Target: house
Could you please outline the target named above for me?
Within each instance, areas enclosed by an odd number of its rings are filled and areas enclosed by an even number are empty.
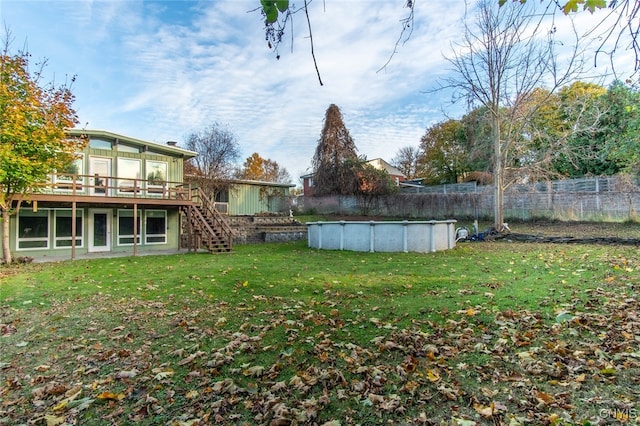
[[[366,161],[366,163],[379,170],[385,170],[394,182],[398,185],[406,180],[406,176],[397,168],[379,157],[375,159]],[[303,182],[303,192],[305,196],[313,196],[315,191],[313,179],[314,180],[315,173],[310,173],[300,177]]]
[[[406,175],[401,171],[397,168],[384,160],[380,158],[378,158],[371,160],[367,161],[367,165],[368,164],[379,170],[385,170],[390,176],[393,181],[398,185],[406,180]]]
[[[306,174],[300,177],[301,180],[302,178],[303,184],[303,195],[306,196],[313,196],[315,191],[314,185],[314,181],[315,173],[309,173],[311,174]]]
[[[105,131],[71,129],[70,136],[88,136],[88,144],[75,162],[66,170],[57,172],[51,176],[50,181],[27,196],[17,215],[11,216],[10,231],[10,249],[17,256],[37,258],[74,258],[80,255],[103,252],[133,254],[177,250],[183,247],[195,250],[204,248],[210,252],[231,250],[232,233],[224,218],[198,189],[183,183],[183,165],[185,160],[195,157],[197,153],[177,147],[175,143],[158,144]]]

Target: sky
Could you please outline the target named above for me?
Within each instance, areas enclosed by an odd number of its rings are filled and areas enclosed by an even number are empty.
[[[309,6],[314,52],[324,86],[320,86],[311,54],[308,26],[302,14],[296,15],[277,58],[265,40],[259,0],[109,0],[0,0],[0,23],[11,32],[13,50],[28,50],[34,61],[46,59],[45,78],[61,83],[76,77],[72,87],[80,128],[103,130],[156,143],[176,140],[181,146],[189,135],[216,123],[236,136],[241,150],[240,166],[253,152],[277,162],[288,171],[296,185],[301,175],[311,172],[311,162],[322,130],[324,115],[330,104],[337,104],[360,155],[391,161],[401,147],[418,145],[428,127],[449,117],[460,118],[466,111],[466,105],[452,104],[450,92],[434,91],[451,70],[445,58],[463,35],[463,17],[471,15],[464,0],[416,1],[412,36],[400,46],[386,67],[401,32],[401,20],[407,16],[406,0],[312,0]],[[573,16],[579,31],[586,32],[606,13],[600,10],[595,17],[586,12]],[[599,60],[595,67],[590,57],[590,76],[606,76],[601,85],[611,82],[607,60]],[[561,13],[554,21],[560,32],[571,27]],[[633,63],[629,51],[618,53],[617,61]]]

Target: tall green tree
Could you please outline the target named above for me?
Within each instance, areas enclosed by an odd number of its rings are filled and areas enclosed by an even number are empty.
[[[610,135],[609,131],[602,127],[602,121],[607,114],[608,107],[605,100],[606,88],[593,83],[578,81],[561,89],[558,93],[560,104],[560,116],[564,123],[565,129],[569,132],[566,142],[566,147],[562,150],[562,154],[555,163],[556,168],[562,175],[570,177],[581,177],[587,175],[608,175],[615,174],[618,170],[616,164],[607,157],[606,141]]]
[[[457,183],[459,177],[470,171],[470,153],[466,148],[465,128],[460,120],[449,119],[430,126],[422,137],[419,145],[421,154],[417,161],[417,171],[425,184],[434,184]]]
[[[344,123],[342,113],[337,105],[331,104],[326,111],[323,128],[315,152],[312,162],[314,174],[315,195],[333,195],[337,194],[348,195],[353,194],[354,184],[357,180],[356,171],[353,166],[358,161],[357,150],[354,141]]]
[[[640,175],[640,93],[637,88],[617,80],[608,89],[604,101],[608,107],[607,111],[601,122],[601,127],[608,135],[605,142],[608,158],[615,162],[621,170],[631,173],[637,176]]]
[[[30,192],[35,191],[48,180],[48,176],[56,170],[63,170],[74,161],[77,152],[83,148],[85,141],[81,139],[69,138],[65,131],[73,127],[78,121],[73,105],[74,99],[71,89],[73,81],[59,85],[54,82],[46,83],[42,81],[46,61],[35,65],[36,71],[30,72],[30,56],[28,52],[12,53],[10,49],[10,33],[7,31],[0,59],[0,211],[2,215],[2,241],[3,259],[5,263],[12,263],[9,241],[10,216],[18,213],[22,202]]]

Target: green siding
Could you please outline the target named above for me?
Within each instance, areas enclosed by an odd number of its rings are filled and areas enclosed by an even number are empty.
[[[140,253],[148,253],[156,251],[179,250],[179,217],[178,210],[168,210],[160,208],[138,208],[138,215],[142,227],[138,231],[140,242],[135,249]],[[10,218],[10,227],[11,231],[10,246],[12,254],[17,257],[22,256],[44,259],[49,258],[71,258],[71,247],[55,248],[55,210],[62,210],[69,211],[68,207],[62,208],[41,208],[37,211],[48,218],[48,230],[46,238],[48,242],[49,249],[17,249],[17,232],[18,220],[15,215]],[[147,244],[145,240],[147,235],[145,219],[147,210],[166,212],[166,243]],[[133,245],[123,245],[118,243],[118,210],[125,210],[131,212],[132,209],[119,209],[115,207],[100,209],[107,211],[110,225],[110,236],[109,241],[111,248],[110,252],[117,253],[133,253]],[[89,253],[89,234],[91,230],[91,225],[89,219],[89,211],[93,208],[84,206],[77,209],[77,216],[82,218],[82,232],[78,232],[82,240],[81,245],[76,246],[76,256],[81,256]],[[28,214],[31,210],[31,206],[27,204],[20,210]]]
[[[264,184],[238,183],[231,186],[229,193],[229,215],[252,215],[267,212],[274,212],[273,208],[270,208],[269,197],[274,195],[283,197],[289,195],[289,187],[271,186]]]

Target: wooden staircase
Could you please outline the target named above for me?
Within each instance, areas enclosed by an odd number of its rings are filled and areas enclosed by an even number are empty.
[[[183,244],[187,247],[189,251],[204,249],[210,253],[221,252],[231,252],[233,243],[233,231],[224,216],[215,209],[214,205],[200,188],[191,189],[190,197],[192,204],[182,206],[181,210],[184,215],[182,234]]]

